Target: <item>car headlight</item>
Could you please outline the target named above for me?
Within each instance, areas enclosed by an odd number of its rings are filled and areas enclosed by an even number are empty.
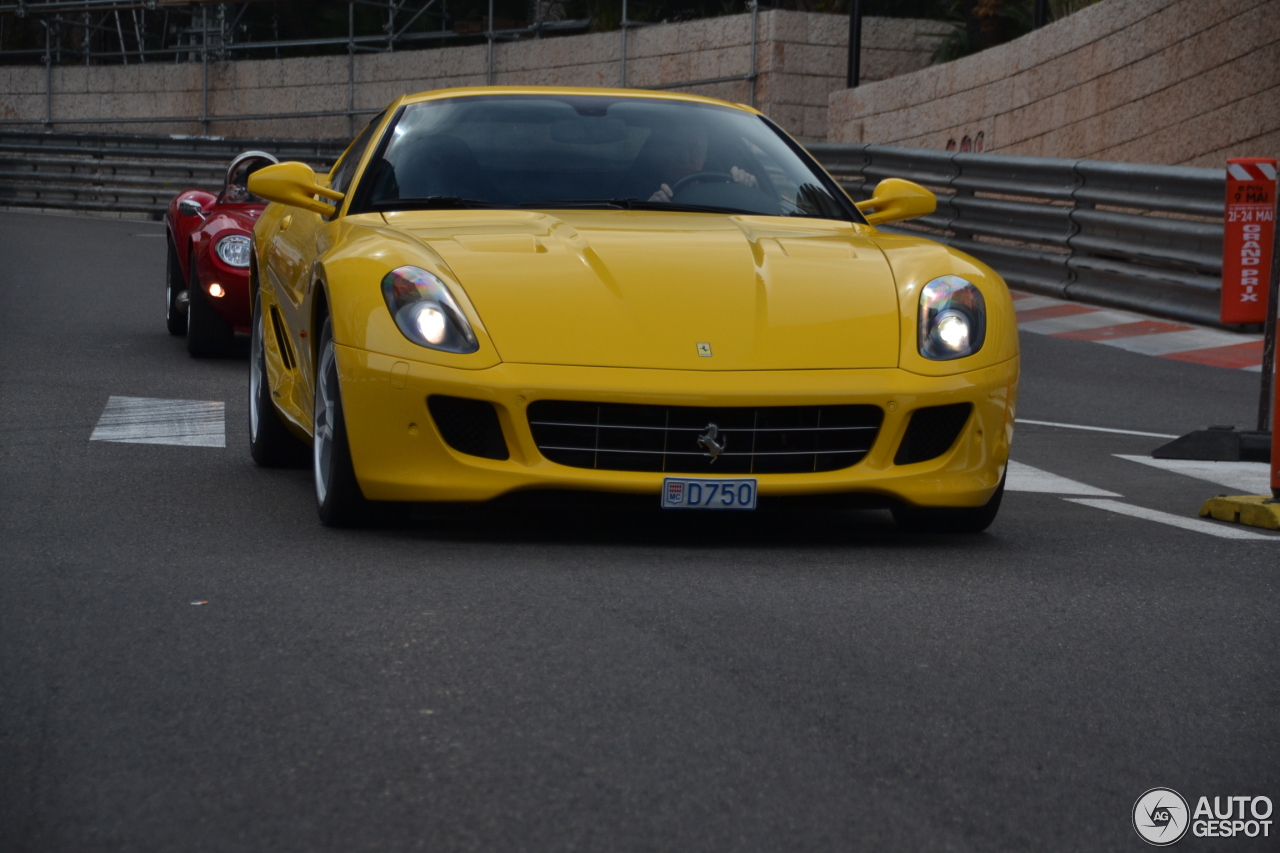
[[[431,273],[413,266],[405,266],[393,270],[384,277],[381,284],[383,296],[398,328],[412,342],[428,348],[455,353],[470,353],[478,350],[478,341],[469,323],[444,283]]]
[[[247,268],[250,264],[251,243],[250,238],[240,235],[233,235],[221,238],[215,245],[215,252],[222,261],[230,266],[240,268]]]
[[[931,281],[922,288],[918,316],[918,349],[921,355],[932,360],[950,360],[974,354],[982,347],[985,337],[985,301],[980,291],[971,283],[955,275],[945,275]]]

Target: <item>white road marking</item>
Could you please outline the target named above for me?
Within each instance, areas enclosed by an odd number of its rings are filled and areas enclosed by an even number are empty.
[[[1069,502],[1080,504],[1124,515],[1160,523],[1195,532],[1203,533],[1227,539],[1280,541],[1280,537],[1256,533],[1238,526],[1234,526],[1227,523],[1217,523],[1184,517],[1108,499],[1076,498],[1063,498]]]
[[[1122,497],[1119,494],[1084,484],[1034,467],[1011,460],[1008,463],[1005,491],[1040,493],[1063,495],[1083,495],[1107,497]]]
[[[1270,465],[1260,462],[1157,459],[1145,456],[1112,454],[1119,458],[1199,479],[1233,489],[1239,489],[1241,494],[1270,494]]]
[[[1048,335],[1077,331],[1089,330],[1109,326],[1126,324],[1151,319],[1143,316],[1108,310],[1096,310],[1057,317],[1018,323],[1019,330]]]
[[[1018,418],[1016,423],[1100,432],[1162,438],[1179,438],[1177,435],[1092,426],[1044,421]]]
[[[111,396],[90,438],[94,441],[212,447],[225,447],[225,407],[223,402],[214,402],[117,396]]]
[[[1050,307],[1064,304],[1063,300],[1040,296],[1031,296],[1014,301],[1015,311],[1020,312],[1037,308]]]
[[[1193,329],[1185,331],[1175,331],[1102,340],[1096,342],[1129,351],[1154,356],[1218,347],[1236,345],[1261,340],[1261,336],[1232,333],[1210,329]]]

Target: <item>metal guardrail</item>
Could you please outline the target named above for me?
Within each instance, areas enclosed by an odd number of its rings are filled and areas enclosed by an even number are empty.
[[[0,206],[62,210],[141,214],[159,219],[175,194],[186,189],[219,190],[231,158],[248,149],[264,150],[282,159],[301,160],[326,170],[345,149],[346,142],[325,140],[234,139],[49,132],[0,132]]]
[[[870,197],[876,182],[889,176],[912,180],[936,191],[939,206],[934,214],[887,230],[930,236],[981,259],[1002,274],[1012,286],[1050,296],[1143,311],[1204,324],[1218,325],[1221,284],[1225,170],[949,152],[873,145],[810,144],[807,148],[858,201]]]
[[[1225,170],[947,152],[869,145],[810,144],[809,149],[858,201],[867,197],[880,179],[897,176],[920,183],[938,193],[936,213],[886,230],[932,237],[990,263],[1014,287],[1053,296],[1147,312],[1217,326],[1221,283]],[[231,157],[253,147],[322,167],[332,163],[346,146],[342,141],[202,138],[75,133],[5,132],[0,133],[0,205],[78,210],[125,211],[160,217],[175,192],[190,188],[217,189]]]

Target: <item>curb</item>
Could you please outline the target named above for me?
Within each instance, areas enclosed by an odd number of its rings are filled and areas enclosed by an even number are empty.
[[[1241,496],[1221,496],[1209,499],[1198,512],[1201,517],[1211,517],[1218,520],[1273,530],[1280,530],[1280,501],[1265,495],[1243,495]]]

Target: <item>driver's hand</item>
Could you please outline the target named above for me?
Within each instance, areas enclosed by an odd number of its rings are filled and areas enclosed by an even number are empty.
[[[735,166],[731,168],[731,175],[735,183],[741,184],[748,187],[754,188],[758,188],[758,182],[755,176]]]
[[[669,184],[663,183],[658,191],[657,191],[650,197],[649,201],[653,202],[670,203],[673,196],[673,192]]]

